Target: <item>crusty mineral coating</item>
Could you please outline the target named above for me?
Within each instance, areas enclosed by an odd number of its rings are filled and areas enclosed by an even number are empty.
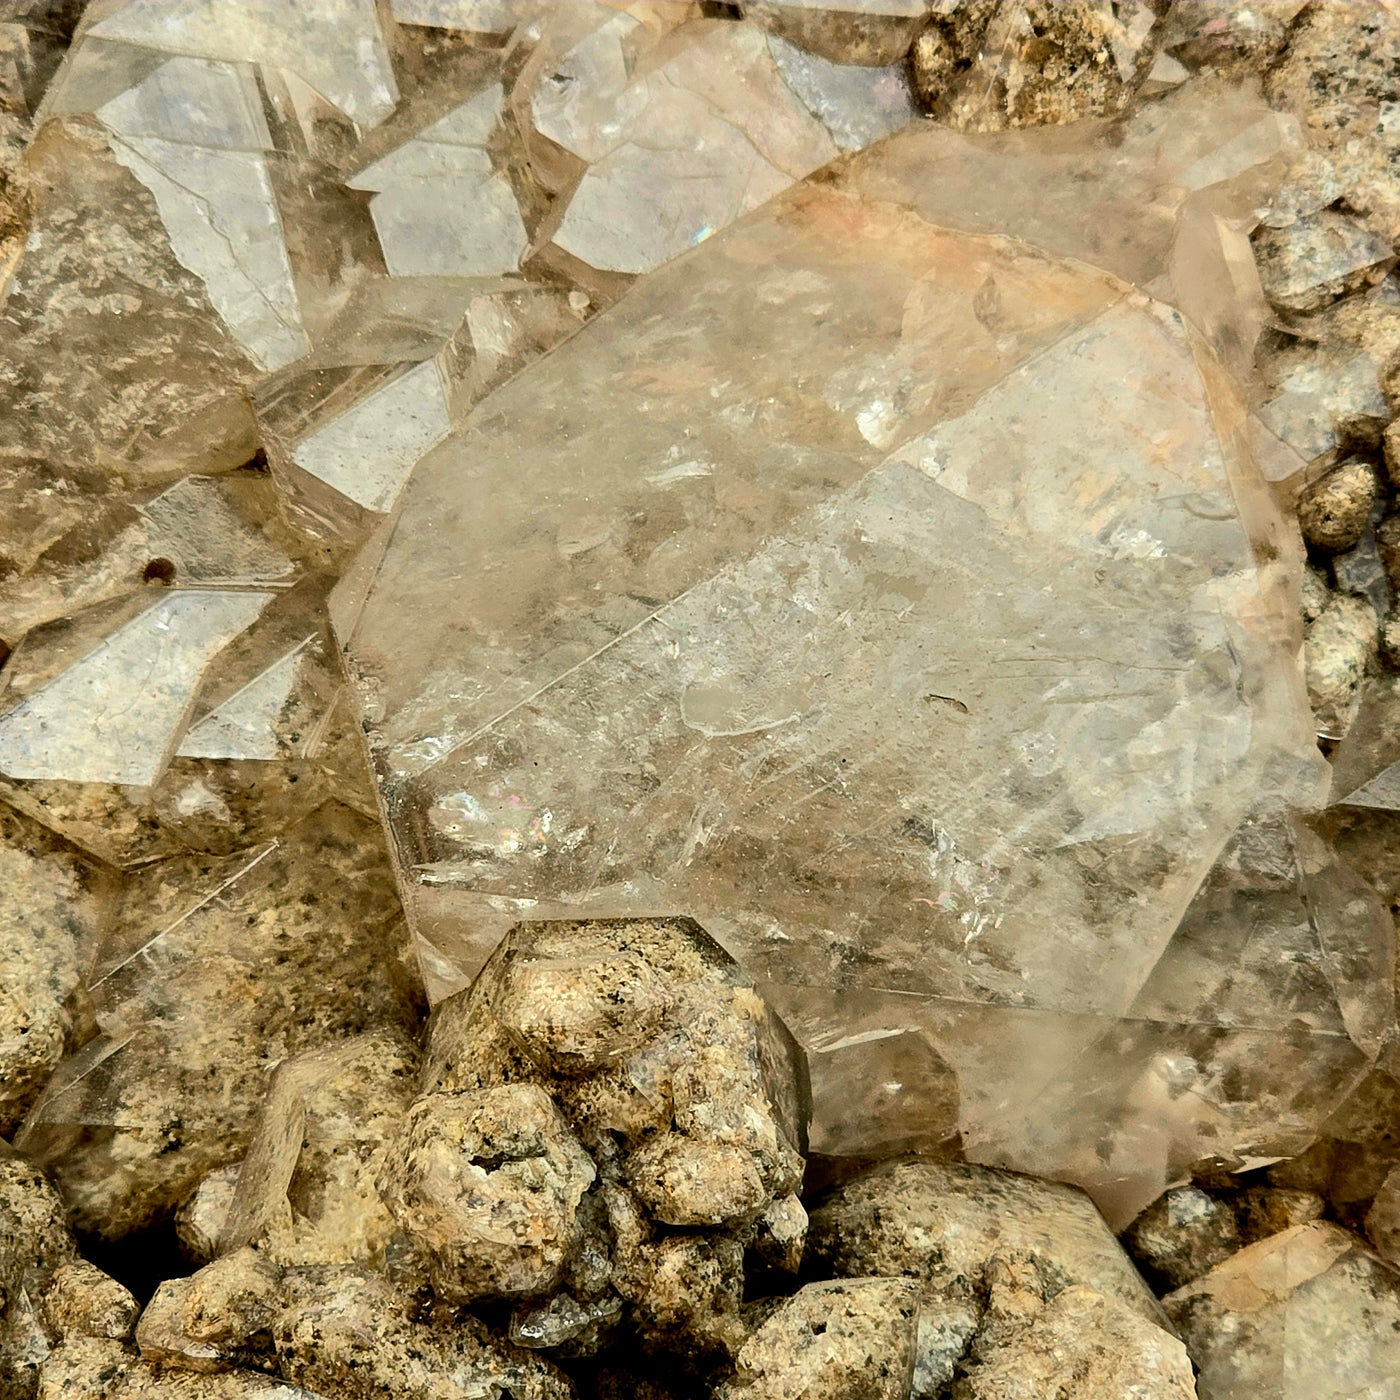
[[[63,1338],[45,1358],[38,1372],[36,1400],[103,1400],[120,1387],[128,1370],[139,1364],[134,1353],[120,1339],[96,1338],[75,1334]]]
[[[0,1141],[0,1286],[8,1299],[23,1289],[37,1301],[58,1266],[76,1260],[77,1248],[68,1225],[66,1209],[56,1189],[41,1170]]]
[[[741,1313],[744,1284],[744,1253],[742,1243],[727,1235],[688,1234],[665,1236],[640,1246],[633,1255],[621,1257],[614,1277],[618,1291],[630,1305],[630,1318],[644,1346],[673,1354],[680,1365],[693,1366],[733,1356],[748,1332]]]
[[[1150,1284],[1161,1294],[1198,1277],[1234,1253],[1242,1244],[1232,1207],[1195,1186],[1188,1185],[1170,1189],[1137,1216],[1121,1237],[1124,1246]]]
[[[610,954],[605,951],[582,951],[578,957],[537,956],[527,947],[513,953],[495,967],[501,982],[494,996],[494,1012],[532,1058],[547,1072],[588,1073],[614,1063],[647,1042],[675,1003],[669,991],[643,958],[632,953]]]
[[[805,1150],[809,1096],[805,1059],[787,1030],[753,989],[751,980],[695,920],[676,918],[521,923],[510,931],[469,988],[439,1004],[434,1014],[423,1079],[424,1090],[481,1088],[518,1080],[546,1084],[591,1147],[590,1132],[619,1132],[632,1147],[654,1132],[674,1126],[708,1140],[751,1147],[765,1158],[764,1174],[790,1179],[795,1157]],[[562,1048],[569,1074],[554,1073],[534,1056]],[[616,1025],[614,997],[637,1010],[636,1023]],[[606,967],[626,984],[613,988],[597,974]],[[588,1025],[586,1042],[567,1026],[572,1022]],[[558,989],[564,1004],[551,1011],[547,998]],[[590,1057],[602,1063],[594,1073],[582,1074]],[[516,970],[524,971],[524,987],[516,988]]]
[[[1072,0],[1020,0],[1003,4],[974,0],[932,19],[910,49],[911,84],[922,105],[936,117],[960,130],[984,131],[1062,123],[1120,112],[1148,70],[1153,53],[1151,16],[1130,34],[1134,6],[1112,7]]]
[[[13,1134],[67,1049],[73,1027],[71,999],[84,996],[78,935],[83,923],[83,863],[60,852],[28,851],[14,841],[18,819],[0,812],[0,886],[6,893],[0,909],[0,965],[4,971],[4,994],[0,998],[0,1137]]]
[[[213,1262],[188,1277],[169,1279],[160,1285],[138,1321],[135,1335],[143,1360],[168,1367],[211,1373],[238,1367],[265,1368],[271,1349],[271,1326],[281,1307],[281,1272],[252,1249],[243,1248]]]
[[[575,1392],[569,1380],[540,1357],[498,1340],[467,1313],[431,1325],[414,1320],[408,1300],[382,1276],[356,1266],[319,1266],[289,1271],[285,1283],[287,1302],[274,1327],[279,1371],[286,1380],[315,1393],[344,1400],[476,1400],[508,1391],[517,1400],[571,1400]]]
[[[1324,610],[1305,632],[1304,661],[1309,700],[1318,721],[1319,731],[1341,738],[1352,718],[1359,687],[1378,648],[1378,619],[1371,604],[1361,597],[1334,594]]]
[[[764,1184],[753,1154],[740,1147],[699,1141],[679,1133],[666,1133],[650,1139],[627,1158],[627,1179],[636,1195],[658,1221],[675,1226],[731,1225],[756,1219],[773,1199]]]
[[[987,1262],[999,1251],[1015,1250],[1039,1260],[1049,1288],[1084,1285],[1126,1304],[1151,1320],[1160,1320],[1158,1304],[1088,1197],[1078,1189],[991,1168],[934,1160],[910,1160],[884,1163],[834,1189],[811,1208],[807,1255],[814,1265],[842,1277],[907,1275],[925,1280],[929,1296],[969,1296],[979,1288]]]
[[[1134,1309],[1080,1284],[1060,1290],[1042,1306],[1030,1306],[1018,1323],[997,1330],[985,1344],[981,1334],[973,1343],[974,1357],[953,1389],[954,1400],[1010,1400],[1071,1395],[1079,1400],[1197,1400],[1191,1361],[1181,1341]]]
[[[1346,4],[1316,3],[1307,5],[1291,27],[1285,52],[1267,77],[1266,94],[1271,104],[1299,116],[1315,144],[1323,144],[1338,167],[1347,206],[1361,213],[1373,228],[1394,238],[1400,231],[1400,192],[1396,188],[1396,146],[1377,130],[1377,111],[1400,96],[1400,18],[1389,5],[1371,0],[1355,0]]]
[[[39,1170],[0,1141],[0,1400],[27,1400],[34,1393],[38,1369],[50,1346],[41,1312],[42,1296],[57,1268],[77,1258],[75,1243],[66,1222],[66,1212],[53,1186]]]
[[[55,1271],[43,1296],[43,1317],[47,1327],[56,1337],[83,1336],[102,1339],[125,1340],[130,1338],[140,1309],[139,1303],[126,1287],[86,1260],[78,1259],[62,1265]]]
[[[914,1374],[920,1291],[917,1281],[901,1278],[868,1278],[809,1284],[785,1302],[745,1341],[738,1354],[734,1379],[718,1388],[719,1400],[906,1400]]]
[[[466,1303],[480,1298],[540,1295],[557,1285],[582,1243],[581,1200],[598,1175],[592,1161],[544,1089],[532,1084],[510,1084],[475,1092],[429,1094],[414,1103],[383,1174],[382,1190],[403,1231],[429,1255],[434,1287],[444,1299]]]
[[[1259,228],[1253,238],[1255,259],[1265,295],[1275,306],[1291,312],[1314,312],[1345,295],[1379,281],[1395,258],[1386,240],[1363,226],[1360,222],[1334,210],[1323,210],[1280,228]]]
[[[1379,484],[1374,468],[1362,459],[1352,459],[1340,465],[1312,484],[1302,493],[1298,505],[1298,516],[1305,538],[1320,548],[1335,552],[1350,548],[1360,539],[1379,493]]]
[[[1232,1200],[1242,1245],[1252,1244],[1271,1235],[1321,1218],[1326,1208],[1325,1198],[1318,1192],[1260,1185],[1247,1188],[1235,1195]]]

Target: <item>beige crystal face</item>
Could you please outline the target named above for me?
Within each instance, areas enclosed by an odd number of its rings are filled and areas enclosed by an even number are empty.
[[[821,1045],[840,1045],[840,1005],[872,1006],[870,1064],[889,1034],[921,1030],[957,1075],[963,1147],[978,1157],[1086,1179],[1131,1199],[1221,1129],[1245,1147],[1261,1124],[1231,1108],[1167,1109],[1185,1085],[1207,1101],[1259,1023],[1194,1007],[1138,1003],[1221,845],[1258,805],[1315,801],[1317,774],[1297,672],[1278,649],[1297,554],[1275,557],[1283,536],[1240,431],[1244,416],[1208,346],[1175,311],[1110,276],[1005,240],[951,231],[908,210],[940,134],[907,133],[850,172],[803,188],[643,281],[607,315],[498,393],[416,468],[349,645],[409,909],[440,995],[468,978],[513,919],[690,910],[775,991],[779,1005]],[[1329,984],[1294,1051],[1332,1085],[1374,1053],[1386,1011],[1364,991],[1349,1021]],[[1100,1057],[1117,1065],[1091,1111],[1076,1067]],[[1389,946],[1361,930],[1362,988]],[[1279,1111],[1302,1131],[1323,1100]],[[947,1115],[946,1092],[909,1109]]]

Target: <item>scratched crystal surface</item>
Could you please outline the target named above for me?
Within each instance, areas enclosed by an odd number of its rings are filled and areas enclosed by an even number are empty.
[[[1290,137],[1268,114],[1237,107],[1207,133],[1184,108],[1166,108],[1106,157],[1094,143],[1002,143],[910,130],[643,279],[607,314],[489,399],[415,469],[349,644],[408,905],[433,995],[462,984],[514,918],[692,909],[760,977],[813,1050],[817,1098],[841,1093],[845,1039],[878,1064],[919,1032],[956,1077],[956,1100],[935,1070],[910,1072],[908,1110],[945,1138],[950,1102],[968,1156],[1085,1182],[1123,1220],[1193,1161],[1220,1151],[1251,1161],[1299,1149],[1384,1036],[1393,935],[1366,897],[1346,927],[1320,933],[1309,924],[1332,866],[1320,855],[1279,923],[1309,926],[1315,1015],[1259,1021],[1282,975],[1196,937],[1187,914],[1227,839],[1258,812],[1316,808],[1323,796],[1290,621],[1301,566],[1255,461],[1247,412],[1222,364],[1261,324],[1258,290],[1208,302],[1201,289],[1237,281],[1239,244],[1220,216],[1252,192]],[[1296,1071],[1284,1086],[1265,1068],[1237,1104],[1219,1094],[1267,1044]],[[1247,1010],[1192,992],[1196,956]],[[1099,220],[1070,217],[1092,171]]]

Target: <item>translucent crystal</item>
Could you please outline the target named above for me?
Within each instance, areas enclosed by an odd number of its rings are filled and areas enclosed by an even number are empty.
[[[446,435],[450,427],[445,392],[439,371],[433,363],[427,361],[383,386],[302,440],[291,453],[293,463],[370,511],[386,511],[393,503],[412,466],[427,449]]]
[[[526,248],[527,236],[508,180],[493,172],[486,144],[500,117],[503,88],[495,84],[351,178],[351,188],[376,191],[371,208],[390,272],[396,275],[452,274],[474,276],[514,270]]]
[[[252,623],[273,595],[263,592],[218,592],[182,590],[170,593],[118,629],[87,656],[77,660],[53,680],[25,696],[0,719],[0,772],[13,778],[147,785],[158,777],[205,666],[221,648]]]
[[[538,131],[591,163],[553,236],[558,246],[597,268],[643,272],[706,237],[837,154],[837,144],[780,78],[762,33],[749,27],[720,23],[692,25],[685,32],[686,43],[658,68],[634,81],[629,79],[628,51],[641,41],[636,18],[599,8],[600,25],[548,67],[531,97],[531,111]]]
[[[1385,939],[1364,898],[1354,921],[1313,933],[1317,1020],[1263,1029],[1273,970],[1233,973],[1224,947],[1209,976],[1239,986],[1240,1016],[1134,1009],[1220,848],[1258,805],[1316,805],[1321,791],[1290,616],[1301,567],[1250,453],[1255,431],[1211,344],[1236,363],[1264,314],[1220,220],[1259,184],[1287,133],[1245,105],[1209,137],[1183,107],[1161,112],[1107,155],[1094,141],[974,143],[938,130],[908,130],[644,279],[605,316],[496,393],[414,472],[349,642],[425,973],[436,996],[463,984],[514,919],[692,912],[759,976],[814,1052],[817,1123],[840,1121],[850,1076],[822,1046],[863,1045],[873,1071],[896,1031],[928,1038],[927,1073],[908,1075],[910,1132],[948,1142],[951,1110],[968,1156],[1087,1183],[1120,1224],[1222,1141],[1251,1162],[1301,1148],[1377,1046],[1385,1005]],[[1053,248],[1174,290],[1202,328],[1108,274],[944,223],[1041,236]],[[548,118],[566,138],[583,119],[565,92]],[[1177,231],[1141,212],[1176,199]]]
[[[241,1157],[250,1139],[270,1062],[375,1027],[408,1025],[411,1015],[396,968],[399,910],[371,821],[337,804],[325,803],[274,842],[229,856],[155,862],[127,882],[115,920],[92,971],[91,989],[103,1033],[65,1063],[23,1129],[26,1148],[55,1172],[82,1226],[115,1238],[172,1210],[210,1169]]]
[[[262,150],[272,143],[256,99],[256,86],[248,69],[190,59],[171,59],[138,85],[101,107],[97,114],[114,134],[113,154],[152,192],[179,260],[202,278],[220,315],[259,365],[274,370],[307,350],[270,175]]]
[[[132,43],[176,53],[233,61],[248,60],[289,69],[359,124],[372,127],[393,109],[397,90],[373,0],[191,0],[174,7],[159,0],[128,0],[113,12],[101,15],[88,31],[95,37]]]

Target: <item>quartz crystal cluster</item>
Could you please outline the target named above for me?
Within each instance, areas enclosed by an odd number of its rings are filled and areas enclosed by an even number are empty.
[[[1400,1397],[1400,1035],[1395,998],[1400,871],[1400,10],[1385,0],[9,0],[0,19],[0,1400],[389,1399],[1096,1400]]]

